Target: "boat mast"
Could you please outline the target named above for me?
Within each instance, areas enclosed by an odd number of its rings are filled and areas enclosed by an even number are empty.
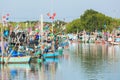
[[[40,41],[38,42],[41,42],[41,47],[42,45],[43,39],[42,35],[43,37],[43,15],[41,13],[40,20],[40,24],[39,28],[40,32],[39,30],[39,35],[41,35],[41,38],[39,39]],[[42,51],[43,54],[43,49],[41,49]]]
[[[43,34],[43,15],[41,13],[41,21],[40,19],[41,23],[40,29],[41,31],[40,30],[41,33],[41,38]],[[41,40],[42,42],[42,37]]]
[[[4,63],[4,47],[3,44],[4,46],[3,41],[4,43],[3,38],[3,32],[4,22],[2,22],[2,16],[1,14],[1,23],[2,23],[1,30],[1,45],[2,57],[2,63]]]

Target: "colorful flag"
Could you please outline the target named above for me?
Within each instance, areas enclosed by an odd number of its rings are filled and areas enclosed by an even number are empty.
[[[7,23],[9,19],[9,15],[11,15],[7,13],[7,14],[2,16],[2,20],[3,26],[7,26]]]
[[[47,15],[50,19],[54,20],[54,19],[56,15],[56,13],[53,13],[52,15],[49,13],[47,13]]]

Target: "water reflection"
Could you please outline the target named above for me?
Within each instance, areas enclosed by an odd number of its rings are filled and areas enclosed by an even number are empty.
[[[87,79],[85,80],[109,80],[107,79],[112,80],[119,80],[120,78],[120,68],[119,70],[120,64],[120,46],[118,45],[111,45],[105,44],[107,45],[99,44],[76,44],[77,48],[76,46],[76,49],[74,53],[76,54],[70,53],[74,56],[75,62],[78,62],[76,63],[81,65],[79,67],[83,69],[84,70],[82,74],[86,74],[85,75]],[[113,76],[114,74],[114,78]]]
[[[35,79],[40,80],[55,80],[54,78],[55,76],[54,75],[56,74],[57,64],[59,63],[55,62],[43,62],[45,63],[37,64],[32,63],[30,64],[12,64],[4,65],[6,66],[1,65],[2,69],[1,70],[3,71],[0,71],[0,76],[1,74],[0,78],[1,78],[0,80],[29,80],[27,79],[32,80],[37,80]]]
[[[98,44],[79,44],[71,43],[69,49],[68,49],[64,51],[64,55],[62,57],[55,59],[49,59],[44,62],[40,64],[33,64],[35,63],[27,64],[9,64],[5,66],[2,66],[1,64],[0,75],[0,80],[119,80],[120,78],[120,52],[120,45]]]

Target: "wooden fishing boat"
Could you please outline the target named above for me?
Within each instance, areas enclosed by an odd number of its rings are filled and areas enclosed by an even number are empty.
[[[9,56],[4,56],[2,60],[2,57],[0,57],[0,63],[5,63],[6,65],[6,63],[11,64],[17,64],[21,63],[22,64],[29,63],[31,58],[32,57],[28,55],[27,56],[25,52],[21,52],[13,50],[9,50],[9,53],[6,54]],[[3,62],[2,61],[3,59]]]
[[[115,45],[119,45],[120,43],[120,38],[119,37],[115,37],[115,39],[114,40],[110,42],[110,44]]]
[[[120,42],[110,42],[110,44],[115,45],[119,45],[120,43]]]
[[[41,54],[41,51],[38,51],[36,52],[34,57],[32,58],[31,57],[31,61],[33,61],[32,59],[35,59],[34,60],[34,62],[40,63],[46,61],[52,61],[57,58],[63,54],[63,49],[61,48],[59,48],[58,51],[50,52]],[[35,56],[36,56],[36,57],[35,58]]]
[[[45,58],[44,63],[58,62],[59,60],[59,58]]]
[[[4,63],[6,63],[6,62],[9,64],[20,64],[21,63],[21,64],[25,64],[30,62],[30,58],[31,58],[31,56],[22,56],[21,58],[19,55],[18,57],[10,57],[10,59],[9,60],[7,60],[8,59],[8,57],[4,57]],[[7,62],[8,61],[8,62]]]
[[[53,58],[61,56],[63,53],[63,48],[61,47],[59,47],[57,51],[45,53],[43,54],[43,58]]]
[[[59,56],[59,52],[52,52],[54,53],[51,52],[49,53],[47,53],[43,54],[43,58],[54,58]]]
[[[10,57],[9,61],[8,59],[7,61],[8,57],[4,57],[4,62],[2,62],[2,57],[0,57],[0,65],[2,63],[15,64],[25,64],[30,62],[31,56],[25,56],[21,57]]]

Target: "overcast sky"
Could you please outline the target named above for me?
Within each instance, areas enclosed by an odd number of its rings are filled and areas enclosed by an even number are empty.
[[[34,20],[39,20],[40,14],[43,14],[44,16],[44,21],[48,21],[50,20],[47,15],[48,11],[51,15],[52,14],[55,12],[57,14],[55,18],[55,20],[59,20],[58,19],[67,21],[71,21],[75,19],[81,17],[79,16],[83,14],[85,10],[89,9],[93,9],[102,13],[108,16],[110,16],[114,18],[120,18],[120,0],[0,0],[0,15],[4,15],[8,13],[10,14],[9,20],[15,21],[19,21]]]

